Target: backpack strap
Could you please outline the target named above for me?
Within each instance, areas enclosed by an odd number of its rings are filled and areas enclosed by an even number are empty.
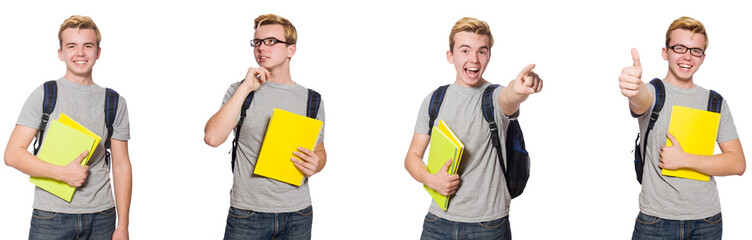
[[[43,112],[38,133],[39,134],[35,141],[34,146],[34,156],[38,153],[43,139],[45,130],[51,114],[53,112],[56,105],[57,93],[57,85],[55,80],[51,80],[43,83],[44,93],[43,104],[42,108]]]
[[[498,126],[495,121],[493,106],[493,97],[492,97],[494,90],[500,85],[496,84],[492,84],[487,87],[484,91],[482,97],[482,102],[481,104],[483,116],[486,121],[489,125],[492,145],[496,149],[499,160],[501,164],[502,171],[506,176],[507,172],[506,167],[503,160],[503,155],[498,132]]]
[[[641,148],[641,150],[639,144],[636,148],[636,151],[641,151],[642,155],[640,159],[636,159],[636,165],[635,169],[638,182],[641,183],[642,179],[644,164],[645,159],[647,142],[650,131],[652,130],[655,124],[664,105],[666,96],[665,91],[665,87],[662,81],[658,78],[654,78],[649,82],[654,86],[655,90],[655,103],[652,111],[650,117],[645,136],[642,137],[643,141]],[[638,133],[638,140],[640,137]]]
[[[433,93],[430,102],[428,111],[429,115],[429,126],[428,134],[431,135],[432,129],[435,121],[437,117],[447,89],[449,85],[444,85],[437,88]]]
[[[707,111],[715,112],[716,113],[720,113],[721,111],[722,106],[723,98],[719,93],[713,90],[710,90],[708,103],[707,107]]]
[[[307,111],[306,116],[310,118],[316,119],[321,100],[321,96],[319,93],[312,89],[308,89]]]
[[[647,131],[646,134],[653,128],[659,116],[659,114],[662,109],[665,102],[666,95],[665,94],[665,87],[663,83],[660,79],[656,78],[649,82],[655,87],[655,95],[656,99],[655,104],[651,113]]]
[[[111,138],[114,131],[114,127],[113,127],[117,112],[119,100],[119,94],[114,90],[110,88],[106,88],[105,103],[105,109],[104,107],[105,115],[105,122],[107,130],[107,137],[104,144],[105,150],[105,163],[108,167],[108,169],[111,169],[110,161],[111,157]]]
[[[498,83],[487,86],[483,93],[481,105],[483,116],[486,121],[489,125],[489,129],[491,136],[491,141],[497,153],[500,166],[506,182],[507,191],[512,199],[522,194],[525,188],[530,175],[530,162],[529,155],[525,148],[524,138],[519,123],[516,119],[510,119],[506,134],[505,144],[506,148],[506,155],[502,152],[502,148],[500,140],[498,124],[495,121],[493,104],[494,102],[493,93],[495,89],[499,87]]]
[[[231,168],[234,173],[235,164],[237,157],[237,150],[240,130],[246,116],[249,108],[253,99],[255,91],[251,91],[245,99],[241,108],[240,117],[237,124],[235,128],[235,136],[232,143],[231,160]]]

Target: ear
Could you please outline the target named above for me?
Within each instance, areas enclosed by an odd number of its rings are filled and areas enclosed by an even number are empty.
[[[663,47],[662,50],[662,55],[663,59],[667,61],[668,59],[668,55],[667,57],[668,51],[667,53],[668,49],[665,47]]]
[[[288,51],[287,55],[288,59],[291,59],[294,55],[296,51],[296,45],[294,44],[290,44],[292,45],[288,46],[287,51]]]
[[[58,49],[57,53],[58,51],[58,54],[59,60],[64,61],[62,51],[61,49]]]
[[[101,48],[99,47],[97,47],[97,51],[96,60],[98,60],[101,55]]]
[[[447,57],[447,61],[451,64],[453,64],[453,55],[451,51],[452,50],[448,50],[446,53]]]

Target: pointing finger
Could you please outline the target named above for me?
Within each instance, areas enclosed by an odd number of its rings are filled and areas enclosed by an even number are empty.
[[[532,70],[535,66],[535,64],[529,64],[518,74],[517,79],[523,80],[524,82],[524,77],[528,75]]]

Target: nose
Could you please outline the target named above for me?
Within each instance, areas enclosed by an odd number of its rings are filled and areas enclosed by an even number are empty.
[[[470,58],[469,61],[473,63],[475,63],[479,62],[479,57],[478,55],[480,54],[476,53],[474,54],[470,54]]]
[[[685,60],[691,60],[693,56],[691,55],[690,51],[685,52],[684,54],[682,54],[681,58]]]
[[[259,51],[265,50],[270,47],[268,46],[262,42],[262,43],[257,46],[254,48],[255,50],[261,52]]]
[[[84,48],[80,47],[76,47],[74,52],[76,56],[84,56],[85,54]]]

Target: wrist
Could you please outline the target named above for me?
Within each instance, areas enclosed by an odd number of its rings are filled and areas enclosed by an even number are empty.
[[[127,220],[124,221],[119,218],[118,217],[118,222],[116,228],[123,229],[123,230],[127,230],[129,226],[129,224]]]
[[[422,178],[422,182],[423,184],[432,188],[433,186],[432,182],[432,178],[434,174],[431,174],[431,173],[427,171],[423,173]]]
[[[56,181],[61,181],[65,182],[65,179],[63,179],[63,172],[62,174],[63,168],[64,167],[55,165],[49,164],[51,165],[47,168],[48,170],[49,176],[53,179],[58,180]]]

